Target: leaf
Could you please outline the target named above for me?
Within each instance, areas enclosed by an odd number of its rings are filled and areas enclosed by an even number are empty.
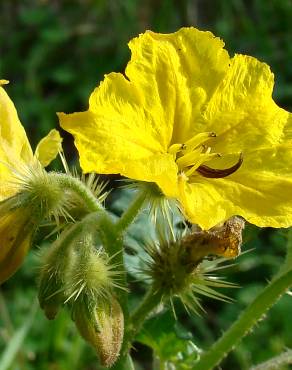
[[[199,357],[200,353],[200,349],[192,342],[192,334],[185,329],[182,325],[177,322],[169,311],[165,311],[148,320],[145,324],[143,329],[137,338],[138,341],[152,348],[153,349],[155,358],[157,358],[159,363],[164,365],[163,369],[189,370],[193,369],[194,363]]]

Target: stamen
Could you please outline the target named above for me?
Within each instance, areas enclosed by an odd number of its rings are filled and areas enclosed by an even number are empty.
[[[185,148],[185,145],[183,144],[173,144],[169,147],[168,152],[168,153],[173,154],[177,154],[177,153]]]
[[[230,168],[222,169],[214,169],[204,165],[201,165],[195,170],[199,173],[204,177],[209,178],[223,178],[228,176],[232,174],[238,170],[241,166],[243,162],[243,155],[241,152],[237,163],[231,167]]]
[[[204,147],[200,147],[199,149],[191,151],[179,158],[176,161],[179,168],[183,168],[188,167],[194,164],[197,160],[199,156],[203,151],[205,149]]]
[[[201,144],[205,141],[213,137],[216,137],[216,134],[213,132],[204,132],[196,135],[190,139],[185,142],[185,145],[187,149],[187,151],[191,151],[192,150]]]
[[[215,158],[221,157],[221,154],[217,153],[208,154],[210,153],[208,152],[205,153],[200,155],[199,159],[193,165],[189,170],[185,172],[186,176],[191,176],[201,165],[201,164],[211,160]]]

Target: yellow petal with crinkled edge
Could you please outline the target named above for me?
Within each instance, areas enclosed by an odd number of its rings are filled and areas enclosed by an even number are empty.
[[[148,31],[129,42],[132,56],[124,75],[111,73],[91,95],[89,111],[69,115],[59,114],[61,127],[73,134],[80,156],[81,166],[85,172],[118,173],[133,179],[156,182],[166,196],[178,197],[188,218],[206,229],[211,227],[233,215],[240,215],[256,225],[280,227],[292,224],[291,215],[292,172],[291,161],[292,122],[289,113],[278,107],[272,98],[274,78],[268,66],[251,57],[240,55],[229,58],[228,53],[223,49],[224,43],[209,32],[202,32],[192,28],[183,28],[175,33],[166,35]],[[201,149],[206,151],[207,167],[225,169],[232,168],[242,152],[243,164],[236,172],[224,178],[206,178],[199,174],[195,167],[196,161],[183,164],[182,157],[192,153],[185,153],[180,149],[171,156],[168,152],[169,148],[184,147],[200,133],[213,133],[211,140],[202,144]],[[219,160],[216,153],[223,154]],[[218,167],[214,166],[217,157]]]
[[[240,215],[250,222],[261,227],[287,227],[292,225],[292,170],[291,166],[292,160],[292,143],[289,143],[268,148],[257,149],[246,154],[241,168],[233,174],[223,179],[207,179],[198,175],[193,178],[191,183],[186,182],[181,176],[180,181],[180,194],[179,198],[183,206],[184,211],[187,217],[191,222],[199,224],[204,229],[208,229],[219,223],[224,221],[234,215]]]
[[[225,77],[219,85],[216,91],[208,103],[204,115],[204,123],[198,124],[198,131],[202,130],[205,131],[212,129],[218,135],[212,150],[216,152],[235,151],[245,153],[256,148],[270,146],[284,141],[291,137],[291,125],[288,124],[288,112],[278,107],[273,100],[272,95],[274,83],[274,76],[267,64],[259,62],[256,58],[243,55],[236,55],[231,61],[229,70]]]
[[[224,48],[224,43],[221,39],[216,37],[210,32],[200,31],[191,27],[183,28],[172,34],[162,34],[149,31],[130,41],[129,46],[132,53],[131,59],[126,69],[126,74],[133,83],[140,88],[144,97],[144,105],[149,111],[153,111],[153,102],[159,105],[160,109],[165,116],[165,122],[173,128],[172,135],[172,143],[185,141],[196,129],[197,121],[200,120],[201,110],[204,106],[205,102],[209,100],[227,71],[230,60],[228,53]]]
[[[45,167],[49,165],[53,159],[55,159],[58,154],[62,149],[62,139],[60,136],[59,131],[58,131],[54,129],[49,132],[49,134],[42,139],[41,140],[38,144],[35,151],[35,157],[39,160],[43,167]]]
[[[110,73],[91,96],[88,111],[69,115],[59,114],[61,126],[74,135],[77,148],[79,152],[81,166],[84,172],[111,173],[119,173],[132,179],[156,182],[167,196],[177,196],[177,167],[171,155],[166,152],[171,144],[186,139],[190,133],[194,131],[193,126],[206,99],[210,98],[226,71],[229,60],[228,53],[223,49],[224,43],[209,32],[204,32],[191,28],[183,28],[177,32],[169,35],[157,34],[149,31],[132,40],[129,44],[132,54],[131,60],[126,69],[126,77],[121,74]]]
[[[144,110],[142,92],[120,74],[113,73],[106,76],[105,80],[93,93],[90,98],[90,106],[87,112],[76,113],[67,115],[63,113],[58,114],[61,126],[75,137],[75,143],[79,152],[81,166],[84,172],[93,172],[108,174],[118,173],[133,179],[154,182],[163,187],[168,196],[177,196],[176,181],[177,167],[173,160],[173,156],[167,153],[167,129],[162,117],[153,115]]]
[[[62,113],[58,114],[60,120],[61,126],[75,137],[75,144],[80,154],[80,163],[81,167],[85,173],[94,172],[106,174],[110,174],[119,173],[132,179],[155,182],[163,189],[167,195],[171,197],[177,195],[176,180],[177,168],[172,156],[166,153],[155,153],[155,151],[151,146],[150,140],[143,145],[142,136],[137,137],[137,142],[131,140],[134,134],[130,129],[126,130],[126,135],[121,137],[109,127],[98,125],[104,121],[95,120],[93,113],[89,112],[82,112],[67,115]]]
[[[0,180],[1,184],[0,191],[0,200],[14,194],[15,190],[8,184],[11,178],[11,167],[17,170],[17,164],[28,163],[33,159],[32,151],[24,129],[19,120],[15,106],[3,88],[0,86]],[[4,84],[2,79],[2,85]]]

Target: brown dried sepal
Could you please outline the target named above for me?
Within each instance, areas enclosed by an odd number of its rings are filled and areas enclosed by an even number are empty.
[[[200,230],[192,232],[183,238],[183,243],[186,249],[188,249],[190,258],[193,264],[197,264],[201,262],[203,258],[209,255],[213,255],[222,256],[226,258],[235,258],[241,253],[242,237],[242,231],[244,228],[244,220],[238,217],[232,217],[221,225],[218,225],[207,231]]]

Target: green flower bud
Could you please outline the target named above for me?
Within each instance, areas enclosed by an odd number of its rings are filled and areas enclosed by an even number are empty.
[[[56,177],[51,174],[53,173],[47,173],[41,166],[26,170],[29,172],[19,179],[19,195],[22,199],[22,205],[30,208],[32,219],[38,223],[44,219],[53,217],[57,219],[66,212],[66,208],[68,201],[67,193],[61,187]]]
[[[83,240],[79,240],[75,245],[76,257],[71,270],[67,277],[70,284],[67,293],[69,297],[67,300],[71,304],[72,310],[72,317],[81,335],[87,341],[93,346],[99,355],[100,361],[103,366],[110,367],[116,360],[119,354],[123,337],[124,326],[123,313],[121,308],[113,293],[113,287],[120,287],[116,281],[116,277],[120,274],[111,263],[111,259],[107,255],[101,247],[97,249],[93,246],[91,237],[88,234]]]
[[[47,318],[51,320],[55,318],[60,306],[65,302],[68,297],[68,289],[67,288],[70,283],[70,274],[75,262],[76,254],[74,248],[74,244],[69,242],[67,236],[71,234],[72,227],[64,231],[58,239],[46,250],[41,254],[40,259],[41,264],[40,268],[39,283],[39,290],[38,297],[40,306],[44,311]]]
[[[75,243],[76,258],[67,278],[69,283],[68,286],[68,300],[76,301],[82,295],[91,299],[95,302],[102,298],[106,298],[111,295],[114,287],[119,288],[117,278],[120,274],[120,272],[115,270],[115,266],[111,264],[111,260],[102,248],[96,249],[93,245],[91,236],[89,235]]]
[[[44,171],[39,164],[32,168],[28,167],[23,169],[24,173],[15,177],[15,186],[18,192],[12,197],[0,202],[0,284],[11,276],[21,265],[30,247],[35,232],[43,220],[52,216],[58,217],[62,212],[67,197],[61,190],[57,182]]]
[[[89,302],[79,300],[74,306],[73,313],[73,318],[78,329],[83,338],[94,347],[99,357],[101,365],[107,367],[111,367],[116,361],[119,355],[123,339],[124,323],[123,312],[117,300],[112,296],[108,302],[104,301],[100,304],[95,304],[92,308]]]

